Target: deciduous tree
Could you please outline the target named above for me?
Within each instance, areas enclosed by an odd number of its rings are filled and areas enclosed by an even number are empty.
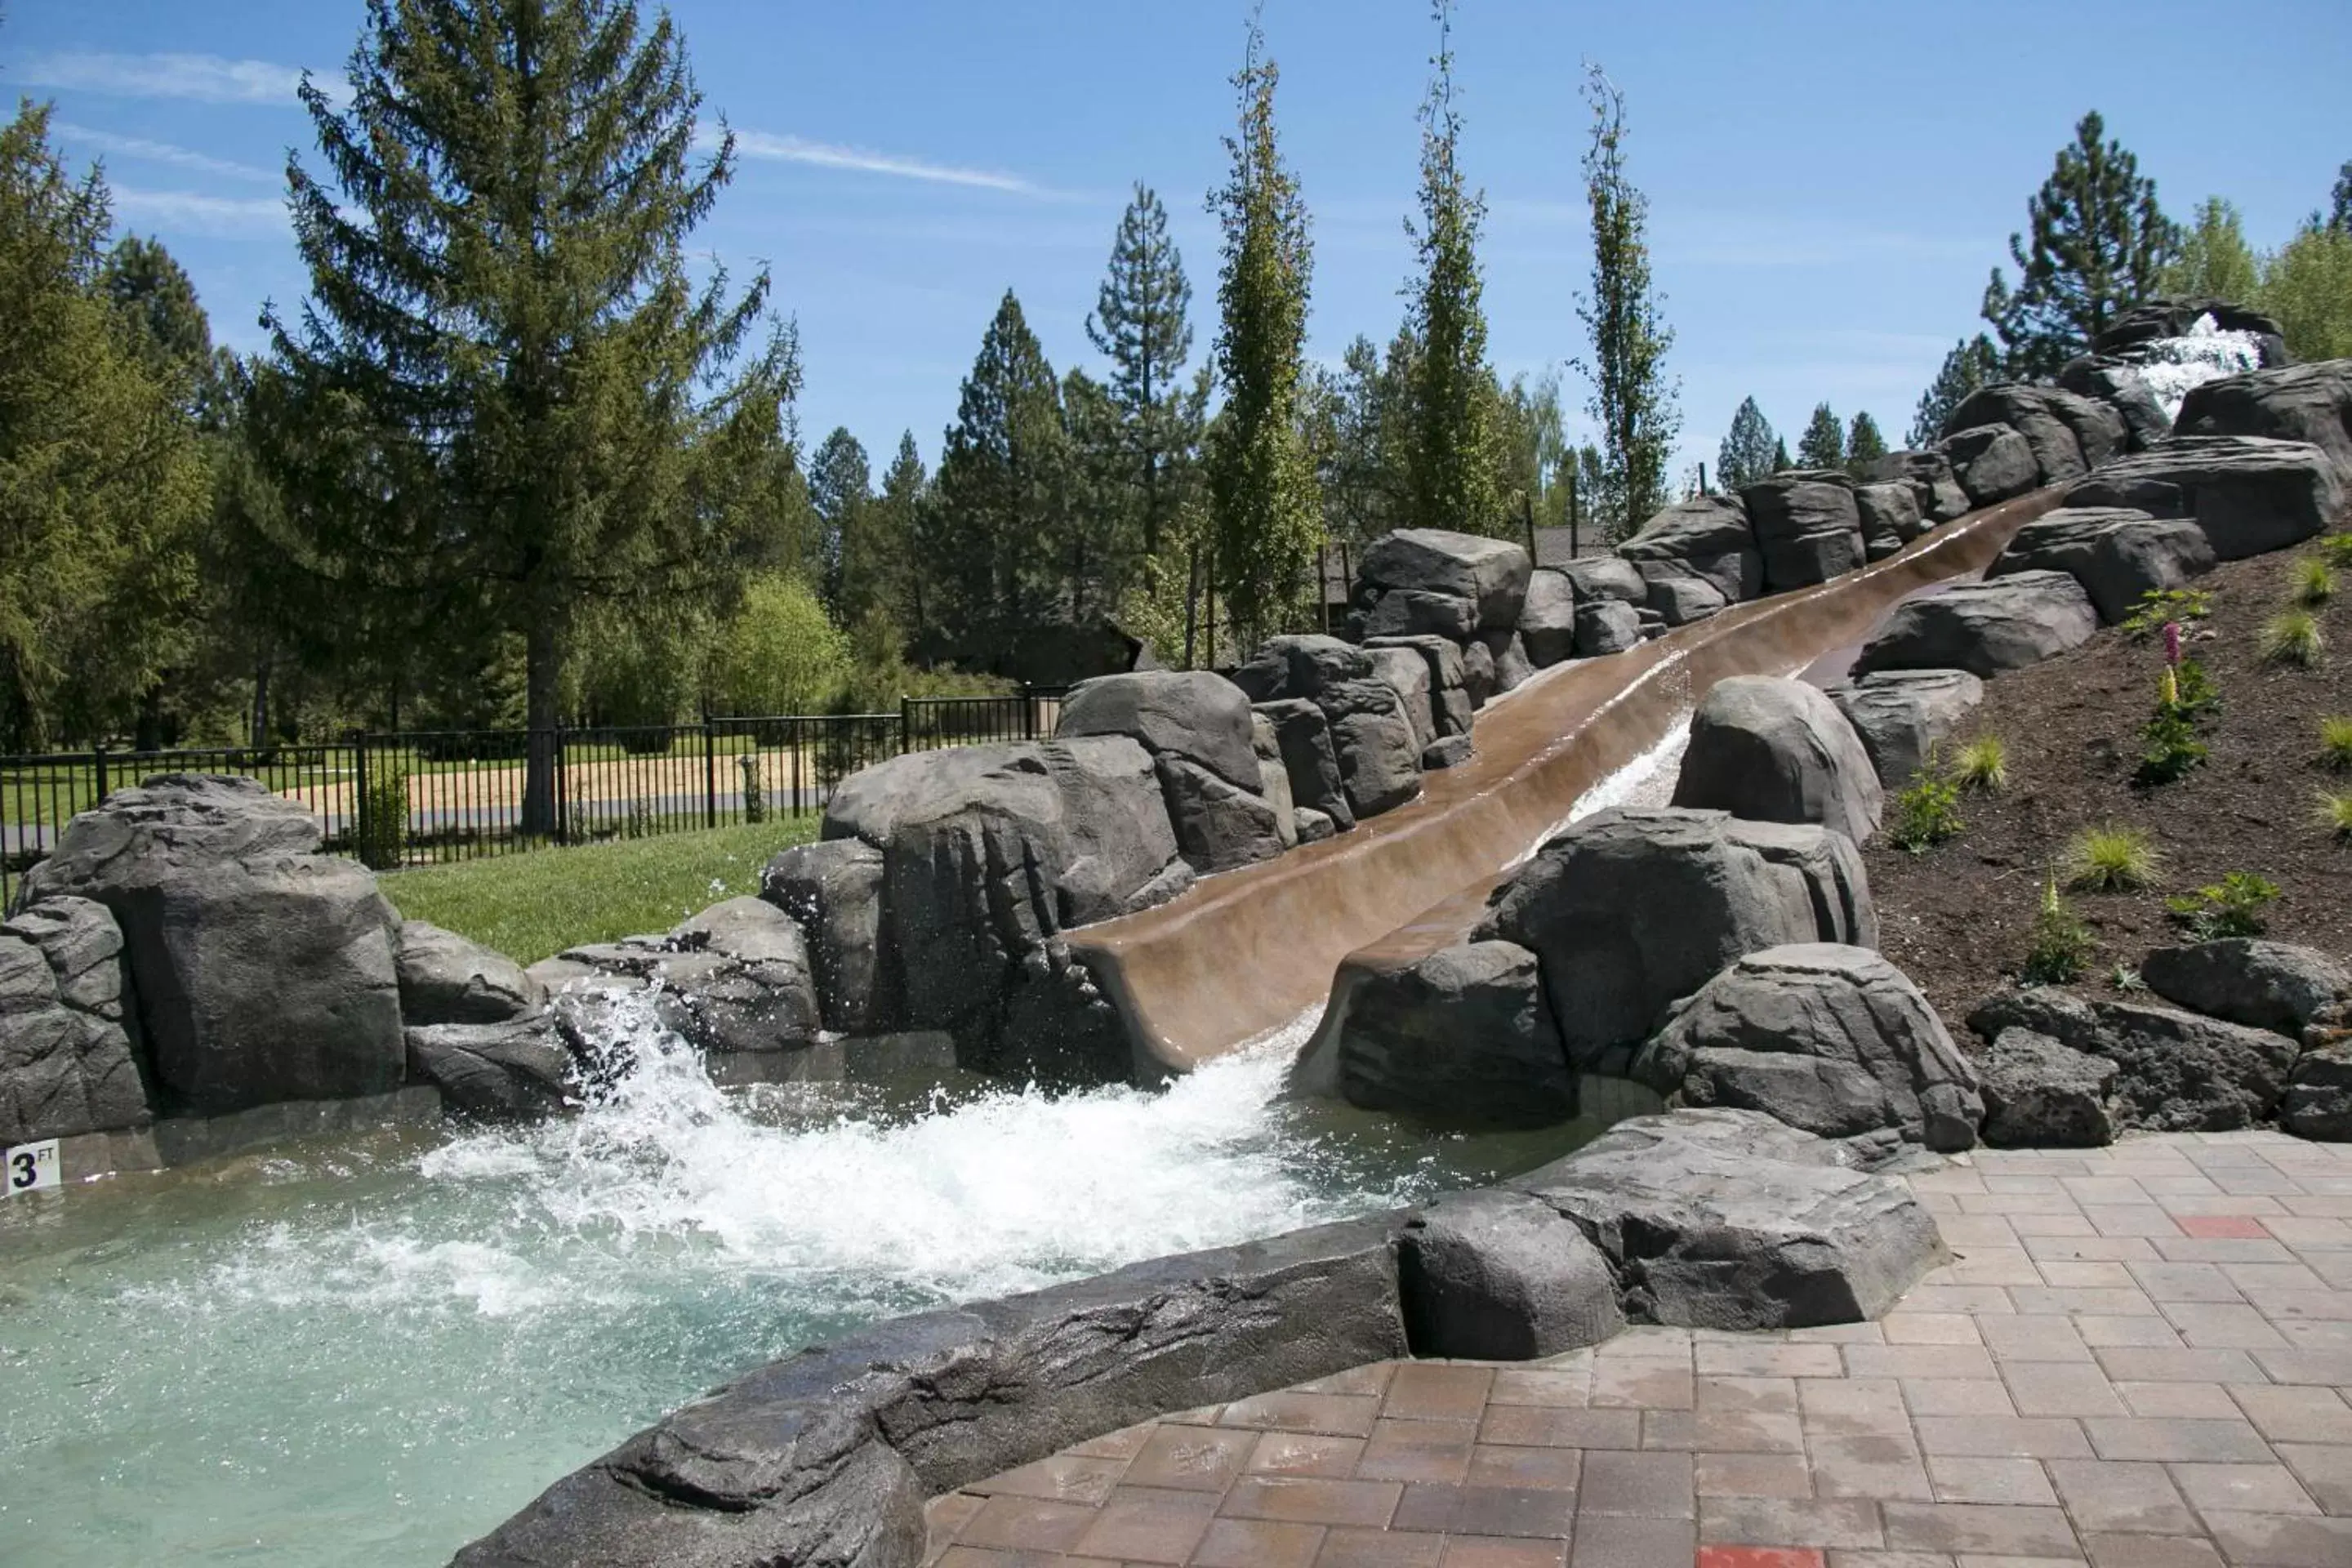
[[[1624,95],[1596,65],[1589,68],[1586,95],[1593,120],[1584,163],[1594,251],[1591,292],[1580,299],[1578,310],[1590,336],[1590,355],[1578,363],[1594,389],[1588,408],[1602,434],[1601,448],[1607,470],[1608,510],[1598,511],[1609,539],[1626,537],[1665,501],[1666,469],[1681,419],[1676,406],[1677,386],[1664,374],[1664,360],[1675,339],[1662,314],[1662,298],[1654,288],[1646,240],[1648,201],[1626,175]]]
[[[2194,221],[2184,229],[2179,252],[2167,266],[2161,279],[2161,292],[2178,296],[2214,297],[2242,304],[2252,301],[2260,284],[2256,257],[2244,238],[2241,216],[2233,205],[2215,195],[2199,205]]]

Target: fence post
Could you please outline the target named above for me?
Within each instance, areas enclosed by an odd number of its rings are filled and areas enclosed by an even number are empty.
[[[96,794],[93,805],[103,805],[110,792],[106,746],[102,742],[93,746],[93,773]]]
[[[567,751],[562,722],[559,718],[553,724],[551,737],[553,749],[554,820],[551,826],[552,835],[557,843],[565,843],[571,840],[572,815],[569,808]]]
[[[370,841],[369,832],[371,810],[367,780],[368,738],[364,732],[353,733],[353,803],[351,816],[355,849],[363,859]]]
[[[715,756],[715,739],[713,726],[707,713],[702,724],[706,769],[706,825],[708,828],[717,828],[718,816]]]
[[[899,752],[903,753],[916,750],[912,702],[909,697],[902,693],[899,705]]]

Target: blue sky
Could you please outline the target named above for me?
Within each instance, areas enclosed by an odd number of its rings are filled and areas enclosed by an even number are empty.
[[[1466,168],[1491,203],[1485,254],[1492,355],[1506,374],[1561,363],[1581,347],[1573,299],[1590,267],[1578,165],[1587,119],[1578,93],[1581,59],[1600,61],[1628,94],[1633,177],[1652,197],[1653,237],[1683,392],[1685,459],[1711,458],[1739,398],[1752,393],[1791,438],[1815,401],[1871,411],[1898,441],[1919,390],[1973,317],[1985,277],[2079,114],[2099,108],[2178,214],[2209,193],[2236,200],[2258,245],[2284,239],[2352,154],[2352,6],[2342,0],[2242,0],[2224,10],[2163,0],[1982,0],[1972,5],[1463,0],[1455,35]],[[1057,368],[1095,362],[1083,329],[1128,188],[1139,177],[1163,194],[1195,286],[1196,356],[1213,337],[1216,237],[1202,201],[1222,176],[1244,7],[1074,0],[918,0],[843,6],[793,0],[675,0],[709,112],[726,116],[744,143],[741,171],[698,239],[738,271],[764,260],[803,338],[806,438],[846,424],[881,460],[908,426],[929,458],[1001,292],[1014,288]],[[221,341],[251,348],[263,300],[291,305],[303,290],[279,201],[288,149],[317,160],[290,86],[300,68],[338,75],[364,20],[358,0],[12,0],[0,25],[0,88],[56,100],[60,143],[77,160],[104,160],[123,227],[160,236],[192,272]],[[1283,137],[1312,211],[1318,252],[1310,352],[1331,361],[1359,331],[1384,342],[1401,318],[1418,152],[1415,116],[1435,35],[1424,0],[1268,0]]]

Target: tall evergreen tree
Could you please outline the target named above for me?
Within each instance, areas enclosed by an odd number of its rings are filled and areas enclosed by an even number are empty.
[[[1788,470],[1793,467],[1784,438],[1775,437],[1771,471],[1776,473]]]
[[[1263,31],[1255,15],[1249,25],[1244,66],[1233,79],[1239,102],[1237,132],[1224,140],[1233,168],[1226,184],[1210,198],[1223,232],[1216,364],[1226,400],[1207,442],[1212,579],[1245,651],[1305,607],[1297,602],[1322,533],[1318,486],[1297,418],[1312,263],[1307,217],[1296,176],[1281,161],[1274,114],[1279,69],[1265,55]]]
[[[2341,167],[2332,187],[2328,226],[2339,231],[2352,233],[2352,161],[2347,161]]]
[[[1594,119],[1584,163],[1594,248],[1591,292],[1579,301],[1578,312],[1591,337],[1591,356],[1579,363],[1594,388],[1588,409],[1601,430],[1611,505],[1601,521],[1611,540],[1626,537],[1666,500],[1666,468],[1681,418],[1675,405],[1678,388],[1664,373],[1664,359],[1675,339],[1659,309],[1663,300],[1653,287],[1646,236],[1648,201],[1626,176],[1624,99],[1621,89],[1597,66],[1590,67],[1586,94]]]
[[[1871,466],[1888,455],[1889,447],[1873,416],[1867,410],[1857,412],[1852,421],[1845,439],[1844,451],[1845,466],[1858,478],[1865,478]]]
[[[920,564],[915,558],[920,514],[928,492],[928,477],[911,432],[906,431],[883,478],[877,497],[859,513],[859,527],[844,539],[841,616],[845,627],[856,628],[872,614],[880,613],[901,636],[923,624]]]
[[[1414,422],[1409,463],[1416,524],[1480,534],[1504,531],[1498,469],[1501,461],[1492,374],[1486,363],[1486,329],[1475,248],[1484,215],[1484,197],[1467,187],[1458,162],[1461,119],[1454,103],[1450,40],[1453,0],[1438,0],[1433,12],[1440,32],[1432,80],[1422,109],[1421,224],[1407,226],[1418,243],[1421,272],[1412,308],[1412,331],[1421,346],[1412,392]]]
[[[2012,288],[1999,267],[1993,269],[1980,311],[2001,342],[2003,371],[2012,378],[2051,377],[2066,360],[2083,352],[2116,315],[2158,292],[2162,270],[2178,245],[2177,230],[2158,205],[2154,181],[2138,174],[2137,159],[2115,139],[2105,140],[2103,118],[2094,110],[2078,121],[2074,142],[2058,152],[2053,173],[2029,203],[2030,238],[2012,233],[2009,248],[2020,277]]]
[[[1135,490],[1144,554],[1155,557],[1181,489],[1170,470],[1191,461],[1200,440],[1200,421],[1189,416],[1183,370],[1193,339],[1188,315],[1192,293],[1160,199],[1139,181],[1120,224],[1095,310],[1086,323],[1090,342],[1112,363],[1108,393],[1118,415],[1118,438]]]
[[[1717,481],[1725,490],[1734,493],[1769,476],[1773,470],[1779,438],[1752,395],[1742,401],[1717,454]]]
[[[848,542],[863,528],[862,511],[871,501],[871,468],[865,449],[846,427],[835,427],[818,447],[810,462],[808,486],[810,500],[819,524],[818,579],[813,585],[828,609],[844,624],[849,622],[842,603]]]
[[[763,271],[739,295],[720,270],[698,285],[686,247],[734,167],[731,134],[698,161],[698,96],[675,25],[665,13],[644,25],[634,0],[372,0],[343,94],[303,84],[325,174],[289,159],[296,245],[310,275],[310,300],[298,317],[268,316],[281,374],[265,379],[256,421],[324,592],[369,604],[391,637],[419,645],[460,628],[522,644],[530,744],[520,825],[530,835],[556,830],[553,747],[560,679],[581,616],[598,605],[659,609],[709,591],[735,518],[707,501],[733,491],[737,475],[698,472],[704,458],[737,470],[782,445],[797,373],[787,335],[761,332],[769,284]]]
[[[2259,269],[2253,252],[2244,237],[2241,216],[2233,205],[2217,195],[2199,204],[2194,220],[2181,233],[2179,251],[2163,271],[2160,287],[2164,293],[2178,296],[2216,297],[2243,305],[2252,300],[2259,286]]]
[[[962,387],[957,419],[947,430],[936,485],[936,506],[927,509],[921,552],[936,584],[935,602],[926,607],[931,625],[966,644],[1054,617],[1062,610],[1058,554],[1066,525],[1069,460],[1058,382],[1013,293],[1006,290]]]
[[[100,277],[100,289],[131,323],[143,357],[159,374],[182,379],[193,395],[211,380],[213,350],[208,322],[187,273],[160,242],[132,235],[119,240],[109,252]]]
[[[1796,458],[1799,468],[1813,469],[1832,469],[1843,468],[1845,458],[1843,432],[1842,425],[1827,404],[1817,405],[1801,437]]]
[[[1942,437],[1944,423],[1968,395],[2000,378],[2000,354],[1989,335],[1980,333],[1958,342],[1947,355],[1937,374],[1918,402],[1906,442],[1914,449],[1925,448]]]

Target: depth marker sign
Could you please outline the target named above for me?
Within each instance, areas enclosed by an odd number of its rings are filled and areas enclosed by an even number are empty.
[[[60,1187],[62,1164],[58,1140],[50,1140],[8,1148],[0,1158],[0,1195],[14,1196],[21,1193]]]

